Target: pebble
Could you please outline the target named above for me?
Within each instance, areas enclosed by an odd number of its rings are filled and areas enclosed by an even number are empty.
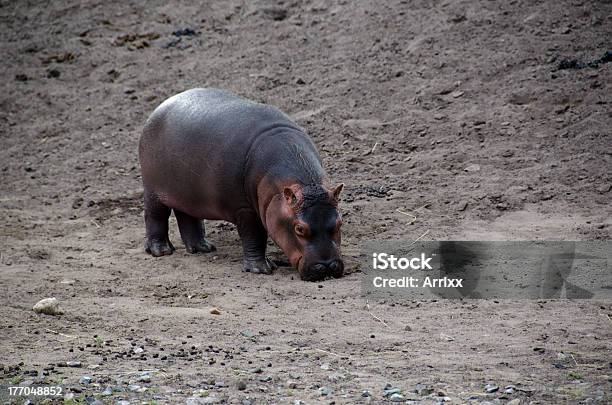
[[[468,202],[466,201],[461,201],[457,204],[457,208],[455,208],[459,211],[465,211],[468,205]]]
[[[506,405],[520,405],[521,401],[519,398],[516,398],[506,403]]]
[[[221,312],[218,308],[214,307],[210,309],[210,313],[214,315],[220,315],[221,313]]]
[[[515,392],[516,388],[516,387],[512,385],[505,386],[504,393],[509,394],[513,394]]]
[[[243,380],[239,380],[236,385],[237,389],[240,391],[242,391],[246,389],[247,387],[247,385],[245,381]]]
[[[473,172],[480,171],[480,165],[478,164],[469,164],[464,170],[468,172]]]
[[[139,354],[144,352],[144,349],[141,347],[135,347],[133,350],[133,351],[135,354]]]
[[[103,396],[111,396],[113,394],[113,390],[111,386],[107,386],[101,394]]]
[[[82,366],[81,362],[77,361],[69,361],[65,363],[67,367],[71,367],[78,368],[82,367]]]
[[[361,397],[371,397],[371,394],[369,390],[363,390],[361,393]]]
[[[59,308],[59,302],[56,297],[47,298],[43,299],[36,303],[33,307],[33,311],[37,313],[41,313],[49,315],[59,315],[63,313]]]
[[[121,400],[115,403],[117,404],[114,405],[130,405],[130,402],[126,400]]]
[[[432,392],[433,394],[433,389],[424,384],[418,383],[419,384],[416,384],[414,392],[415,391],[419,396],[423,396],[430,395]]]
[[[388,384],[384,390],[384,394],[382,394],[386,397],[389,397],[395,394],[400,394],[401,392],[402,391],[398,388],[392,388]]]
[[[404,400],[404,396],[399,393],[394,393],[389,397],[390,401],[395,402],[400,402]]]
[[[262,376],[258,378],[260,379],[257,379],[261,382],[268,382],[272,381],[272,376],[268,376],[270,375],[266,376]]]
[[[609,192],[612,188],[612,184],[605,184],[597,188],[599,193],[605,193]]]
[[[292,389],[296,389],[298,387],[298,383],[296,381],[288,380],[286,384],[288,388]]]
[[[254,337],[254,332],[250,330],[246,329],[248,330],[243,330],[241,333],[241,335],[246,336],[244,337],[250,338]]]
[[[337,373],[335,373],[328,376],[328,380],[329,380],[332,382],[337,382],[346,378],[345,377],[343,374]]]
[[[323,396],[330,396],[332,393],[333,392],[331,388],[327,387],[320,387],[318,390],[320,395]]]
[[[141,393],[146,391],[148,389],[145,387],[141,387],[140,385],[134,384],[128,385],[128,390],[132,392],[136,392]]]
[[[151,376],[149,372],[144,372],[138,377],[138,381],[141,382],[147,383],[151,382]]]
[[[498,391],[499,389],[499,387],[493,384],[488,384],[486,385],[485,386],[485,391],[488,393],[493,393]]]
[[[86,385],[91,383],[92,381],[92,377],[88,376],[83,376],[79,379],[79,383],[81,384],[85,384]]]

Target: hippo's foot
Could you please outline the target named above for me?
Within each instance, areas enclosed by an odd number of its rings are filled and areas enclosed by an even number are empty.
[[[171,243],[168,238],[162,240],[158,240],[152,239],[147,238],[145,245],[145,251],[155,257],[165,256],[166,255],[170,255],[174,252],[175,248]]]
[[[262,274],[272,274],[273,271],[277,269],[277,265],[269,259],[265,258],[264,260],[258,259],[260,260],[251,260],[245,259],[244,264],[244,271],[253,273]]]
[[[216,246],[210,242],[205,239],[201,239],[201,241],[194,245],[190,245],[186,244],[186,251],[189,253],[193,254],[204,253],[208,253],[216,251]]]

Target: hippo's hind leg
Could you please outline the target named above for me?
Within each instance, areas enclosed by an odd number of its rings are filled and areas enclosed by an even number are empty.
[[[146,252],[156,257],[172,254],[175,249],[168,238],[168,221],[171,210],[160,201],[158,197],[154,193],[150,192],[145,189],[144,195],[146,235],[145,248]]]
[[[199,253],[207,253],[215,251],[216,247],[211,243],[205,239],[205,230],[202,221],[196,218],[175,209],[174,213],[176,217],[181,237],[185,245],[187,252],[192,254]]]
[[[244,271],[255,273],[271,274],[277,267],[273,262],[266,257],[266,251],[268,234],[257,214],[252,210],[244,209],[237,213],[236,223],[239,235],[242,242],[244,257]]]

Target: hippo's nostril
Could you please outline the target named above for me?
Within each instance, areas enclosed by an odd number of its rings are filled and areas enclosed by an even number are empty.
[[[344,265],[342,261],[340,260],[334,260],[331,264],[330,262],[329,268],[331,271],[331,275],[335,278],[339,278],[343,276],[344,269]]]
[[[320,272],[325,270],[326,266],[323,264],[320,263],[318,264],[313,265],[312,269],[317,272]]]

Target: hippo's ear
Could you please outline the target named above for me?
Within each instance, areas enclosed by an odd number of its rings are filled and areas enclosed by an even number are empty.
[[[300,187],[297,185],[293,185],[288,187],[284,188],[283,193],[285,200],[290,207],[294,207],[298,204],[302,197],[302,193]]]
[[[345,184],[341,183],[335,187],[332,191],[332,194],[335,200],[337,201],[339,200],[339,196],[344,187],[344,185]]]

